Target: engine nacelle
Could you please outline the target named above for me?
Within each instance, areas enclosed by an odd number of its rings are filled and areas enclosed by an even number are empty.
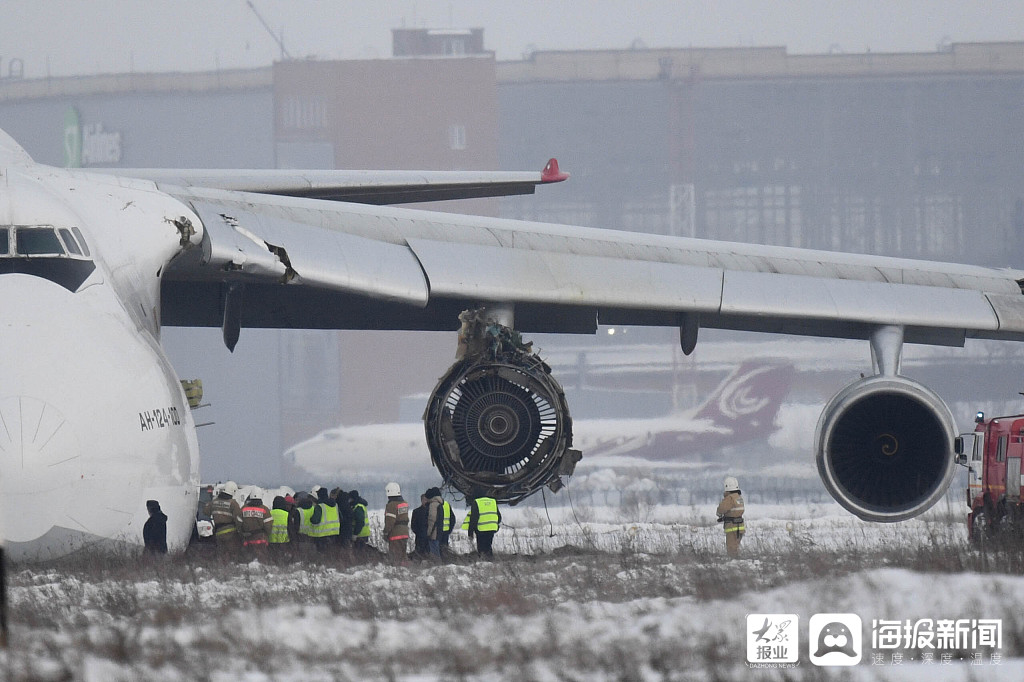
[[[951,411],[933,391],[903,376],[873,376],[853,383],[838,393],[826,406],[818,422],[815,439],[818,471],[828,491],[843,507],[864,520],[894,522],[917,516],[932,506],[947,490],[955,469],[953,446],[957,431]]]
[[[426,435],[432,458],[445,483],[468,495],[484,494],[501,502],[514,504],[546,486],[556,491],[562,486],[560,476],[571,474],[582,453],[572,449],[572,424],[562,389],[550,373],[550,368],[535,355],[510,352],[500,359],[472,359],[455,363],[441,379],[431,396],[424,416]]]

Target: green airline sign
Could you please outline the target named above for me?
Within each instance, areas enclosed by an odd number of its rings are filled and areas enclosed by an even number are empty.
[[[63,147],[64,151],[64,166],[68,168],[78,168],[82,167],[82,131],[78,112],[74,107],[70,107],[65,111],[64,122]]]

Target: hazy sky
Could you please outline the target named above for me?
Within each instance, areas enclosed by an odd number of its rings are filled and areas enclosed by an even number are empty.
[[[1024,40],[1024,2],[1003,0],[654,0],[615,2],[608,0],[457,0],[443,1],[305,0],[252,0],[256,7],[293,57],[366,58],[390,56],[391,27],[484,27],[486,48],[495,51],[499,60],[513,60],[532,49],[626,48],[638,38],[648,47],[783,45],[792,53],[823,53],[835,48],[845,52],[933,51],[940,42]],[[0,73],[6,77],[12,57],[23,61],[25,78],[133,71],[183,71],[264,66],[281,57],[279,48],[244,0],[0,0]]]

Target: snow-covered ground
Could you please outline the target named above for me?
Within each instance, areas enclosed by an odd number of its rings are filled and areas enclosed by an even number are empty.
[[[834,505],[751,505],[742,559],[726,561],[722,531],[706,507],[673,506],[520,508],[503,510],[504,526],[495,541],[496,561],[480,562],[464,557],[443,565],[413,562],[404,567],[303,556],[289,563],[248,560],[225,562],[200,552],[156,562],[119,558],[14,568],[10,577],[10,648],[0,656],[3,679],[98,681],[173,679],[255,682],[267,680],[572,680],[847,679],[1018,680],[1024,676],[1024,553],[1019,549],[981,554],[966,546],[962,518],[943,509],[902,524],[883,525],[860,522]],[[921,649],[873,650],[871,637],[874,620],[1001,619],[1001,646],[936,650],[933,664],[921,664]],[[807,625],[815,613],[855,613],[863,621],[863,662],[854,668],[817,668],[809,662]],[[746,664],[747,614],[797,614],[799,621],[799,666],[789,670],[751,669]],[[455,552],[469,553],[468,538],[458,532],[452,537]],[[376,539],[381,522],[379,512],[373,520]]]

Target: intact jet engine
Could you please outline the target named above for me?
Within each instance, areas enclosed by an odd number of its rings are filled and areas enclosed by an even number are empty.
[[[430,396],[424,416],[426,435],[433,463],[440,472],[445,483],[468,495],[485,495],[501,502],[515,504],[545,486],[556,492],[562,487],[561,476],[571,475],[582,454],[572,448],[572,423],[562,388],[551,375],[550,367],[534,354],[530,344],[524,344],[519,334],[510,328],[486,318],[483,311],[466,311],[461,316],[458,358],[441,379]]]
[[[890,522],[903,520],[920,514],[942,497],[950,484],[956,466],[952,449],[957,430],[952,414],[941,398],[923,385],[897,374],[871,376],[855,382],[839,392],[826,406],[818,421],[815,439],[818,470],[827,490],[843,507],[864,520]]]

